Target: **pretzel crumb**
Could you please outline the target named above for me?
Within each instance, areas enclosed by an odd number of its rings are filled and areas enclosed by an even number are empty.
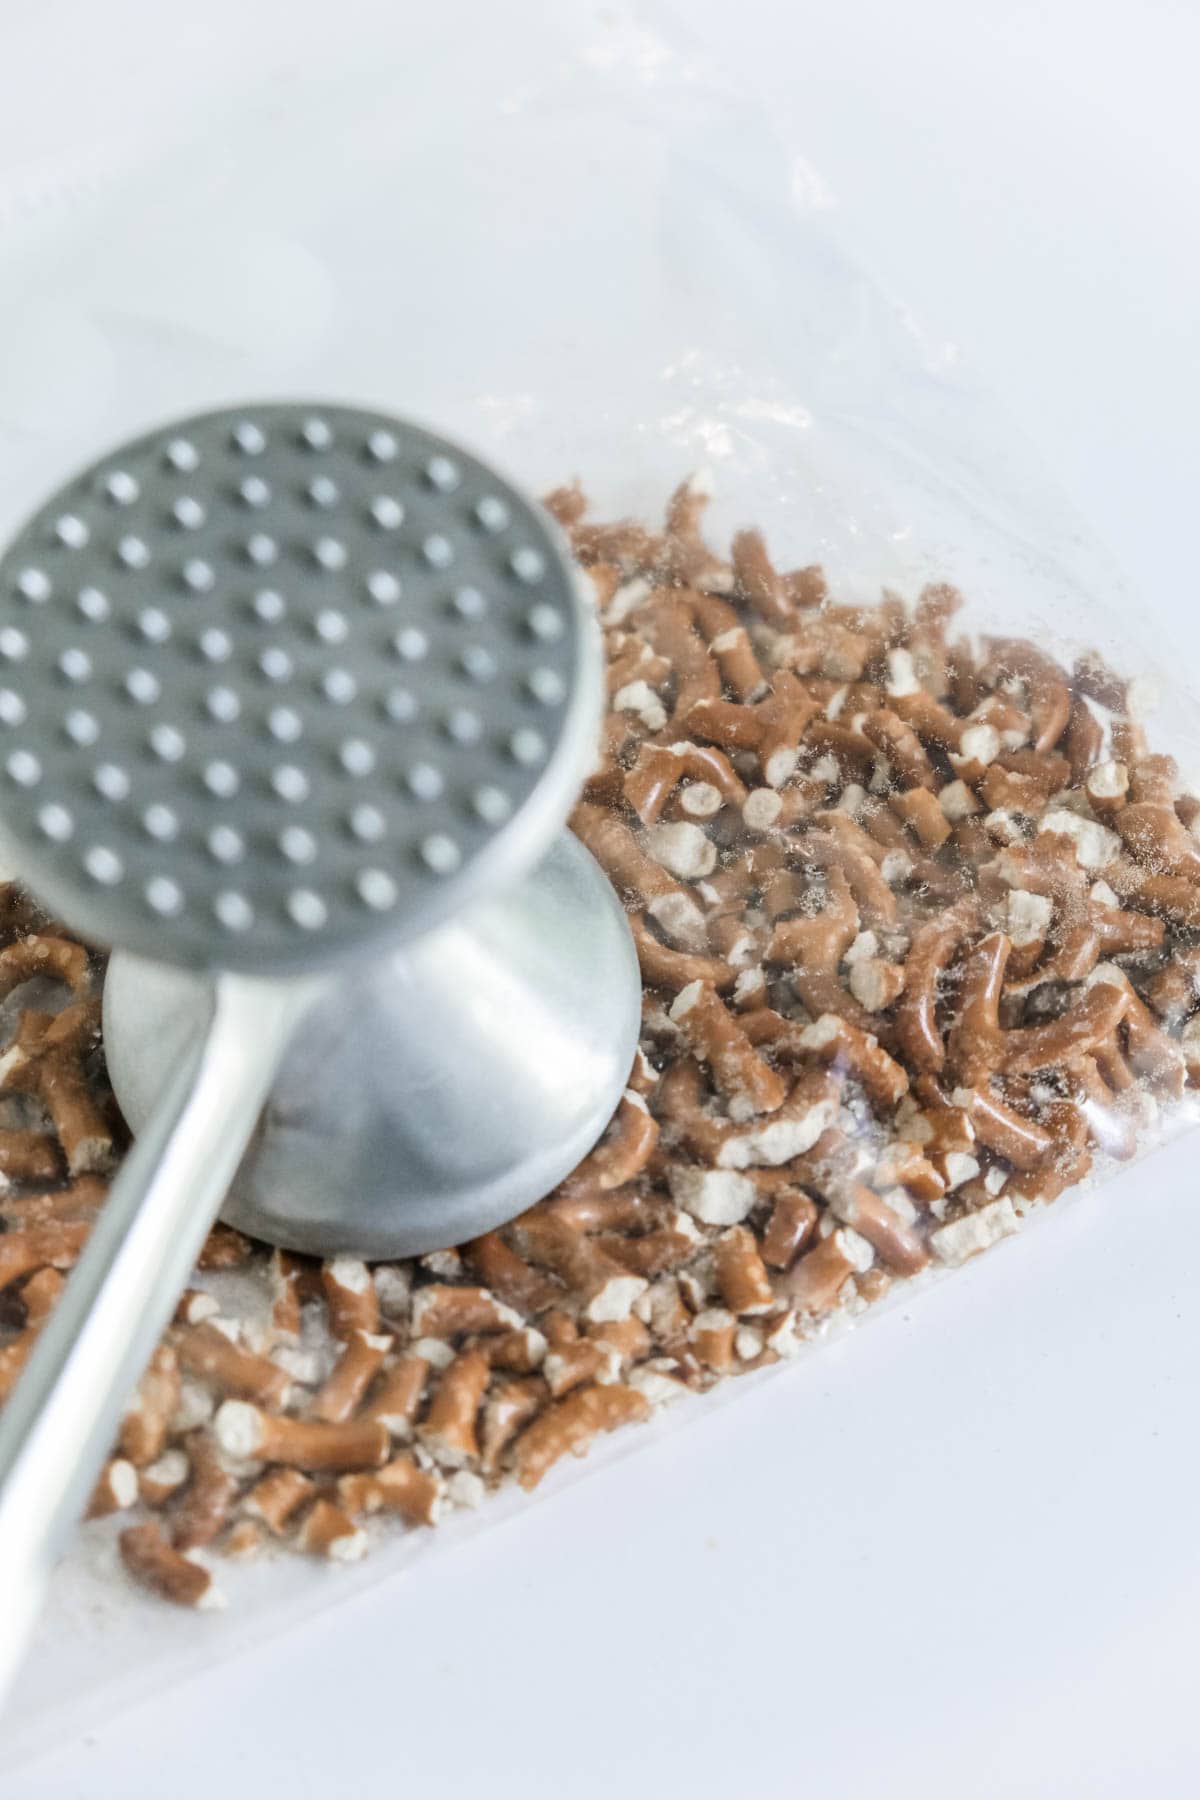
[[[595,523],[578,483],[549,497],[594,596],[609,665],[609,709],[598,760],[570,822],[627,907],[645,991],[641,1039],[626,1089],[600,1142],[552,1193],[500,1230],[396,1264],[272,1252],[219,1224],[128,1409],[88,1510],[117,1519],[122,1563],[143,1588],[179,1605],[220,1604],[201,1545],[235,1561],[283,1547],[333,1563],[357,1560],[384,1531],[427,1530],[508,1483],[532,1490],[564,1457],[697,1391],[774,1365],[929,1269],[954,1268],[990,1247],[1098,1165],[1125,1157],[1200,1078],[1200,803],[1135,714],[1138,686],[1088,654],[1068,667],[1025,639],[969,636],[953,620],[963,598],[950,588],[846,598],[820,567],[779,568],[761,532],[741,530],[727,552],[705,538],[709,477],[681,483],[660,526]],[[0,997],[13,996],[0,1070],[0,1402],[12,1391],[87,1239],[123,1143],[98,1050],[97,957],[6,886],[0,915]]]

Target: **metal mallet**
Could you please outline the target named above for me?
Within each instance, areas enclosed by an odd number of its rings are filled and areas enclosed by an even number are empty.
[[[261,404],[189,418],[122,446],[67,483],[26,525],[0,562],[0,823],[10,862],[52,911],[87,939],[115,948],[104,1007],[114,1085],[138,1133],[88,1245],[0,1421],[0,1688],[20,1657],[60,1541],[82,1509],[121,1412],[229,1188],[232,1221],[286,1247],[388,1258],[462,1240],[503,1222],[555,1183],[594,1143],[615,1106],[636,1045],[641,988],[624,914],[596,864],[561,828],[595,750],[601,703],[600,644],[553,526],[541,512],[472,455],[396,418],[338,405]]]

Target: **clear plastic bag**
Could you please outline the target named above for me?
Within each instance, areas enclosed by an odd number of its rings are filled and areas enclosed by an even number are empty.
[[[10,189],[5,210],[0,486],[10,527],[67,470],[111,441],[174,414],[259,394],[333,396],[408,413],[470,443],[539,493],[579,476],[598,517],[638,519],[657,529],[668,495],[700,465],[712,471],[713,498],[704,529],[721,561],[735,530],[760,529],[777,569],[821,564],[834,604],[875,609],[885,588],[913,602],[929,582],[954,585],[966,599],[952,629],[1032,640],[1070,672],[1085,649],[1156,696],[1152,746],[1200,768],[1192,694],[1149,671],[1132,599],[993,405],[845,258],[786,144],[753,98],[731,91],[664,19],[516,3],[498,15],[451,3],[418,20],[351,0],[327,30],[272,6],[236,13],[237,69],[225,66],[234,8],[211,6],[183,71],[167,74],[141,132],[98,120],[95,151]],[[365,1565],[332,1584],[297,1557],[221,1574],[239,1603],[215,1620],[172,1613],[120,1583],[110,1522],[90,1528],[68,1558],[15,1709],[35,1737],[66,1707],[73,1719],[260,1637],[525,1503],[511,1491],[435,1534],[385,1532]],[[1143,1146],[1191,1119],[1181,1057],[1151,1105],[1124,1106]],[[749,785],[786,793],[812,772],[805,752],[778,786],[747,769]],[[811,1056],[858,1084],[843,1048],[810,1042]],[[1008,699],[1030,708],[1029,667],[1013,665]],[[842,769],[818,809],[836,811],[852,783]],[[842,1304],[810,1320],[814,1336],[856,1309]],[[1090,879],[1105,879],[1118,855],[1106,837]],[[1010,850],[1036,838],[1035,821],[1015,818]],[[622,1431],[603,1453],[637,1451],[639,1433]],[[861,1255],[864,1225],[831,1221]],[[735,832],[719,843],[725,859],[745,846]],[[1081,819],[1079,794],[1059,810]],[[865,802],[877,770],[861,769]],[[637,760],[636,730],[620,767]]]

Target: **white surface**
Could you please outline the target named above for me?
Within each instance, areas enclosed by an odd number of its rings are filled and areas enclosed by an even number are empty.
[[[199,1679],[4,1777],[5,1800],[73,1796],[328,1795],[382,1783],[430,1793],[778,1795],[1175,1796],[1200,1786],[1200,1743],[1191,1696],[1200,1588],[1193,1552],[1196,1475],[1193,1384],[1200,1342],[1193,1148],[1184,1142],[895,1314],[682,1432],[256,1654]],[[842,210],[844,231],[935,335],[949,335],[994,383],[1143,590],[1153,631],[1195,662],[1193,515],[1197,468],[1200,131],[1190,90],[1200,48],[1200,17],[1183,8],[1072,4],[980,10],[913,0],[903,9],[856,0],[805,7],[691,0],[690,28],[771,92]],[[71,62],[73,7],[63,6],[58,92],[87,84]]]

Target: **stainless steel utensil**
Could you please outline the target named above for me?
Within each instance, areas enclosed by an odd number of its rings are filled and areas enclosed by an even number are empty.
[[[343,406],[262,404],[192,418],[123,446],[66,484],[27,524],[0,562],[0,823],[11,863],[74,930],[140,958],[117,964],[114,992],[142,990],[164,1080],[151,1114],[131,1076],[124,1094],[144,1123],[91,1240],[0,1421],[0,1686],[20,1655],[61,1537],[81,1509],[120,1414],[250,1141],[281,1064],[286,1077],[240,1185],[235,1217],[284,1243],[383,1254],[481,1229],[524,1205],[587,1149],[613,1107],[636,1039],[639,988],[630,940],[602,875],[578,847],[550,849],[594,749],[600,706],[599,645],[550,521],[471,455],[396,419]],[[302,1157],[315,1132],[328,1141],[323,1177],[281,1205],[280,1159]],[[148,964],[185,972],[187,1026],[171,1037],[172,977]]]

